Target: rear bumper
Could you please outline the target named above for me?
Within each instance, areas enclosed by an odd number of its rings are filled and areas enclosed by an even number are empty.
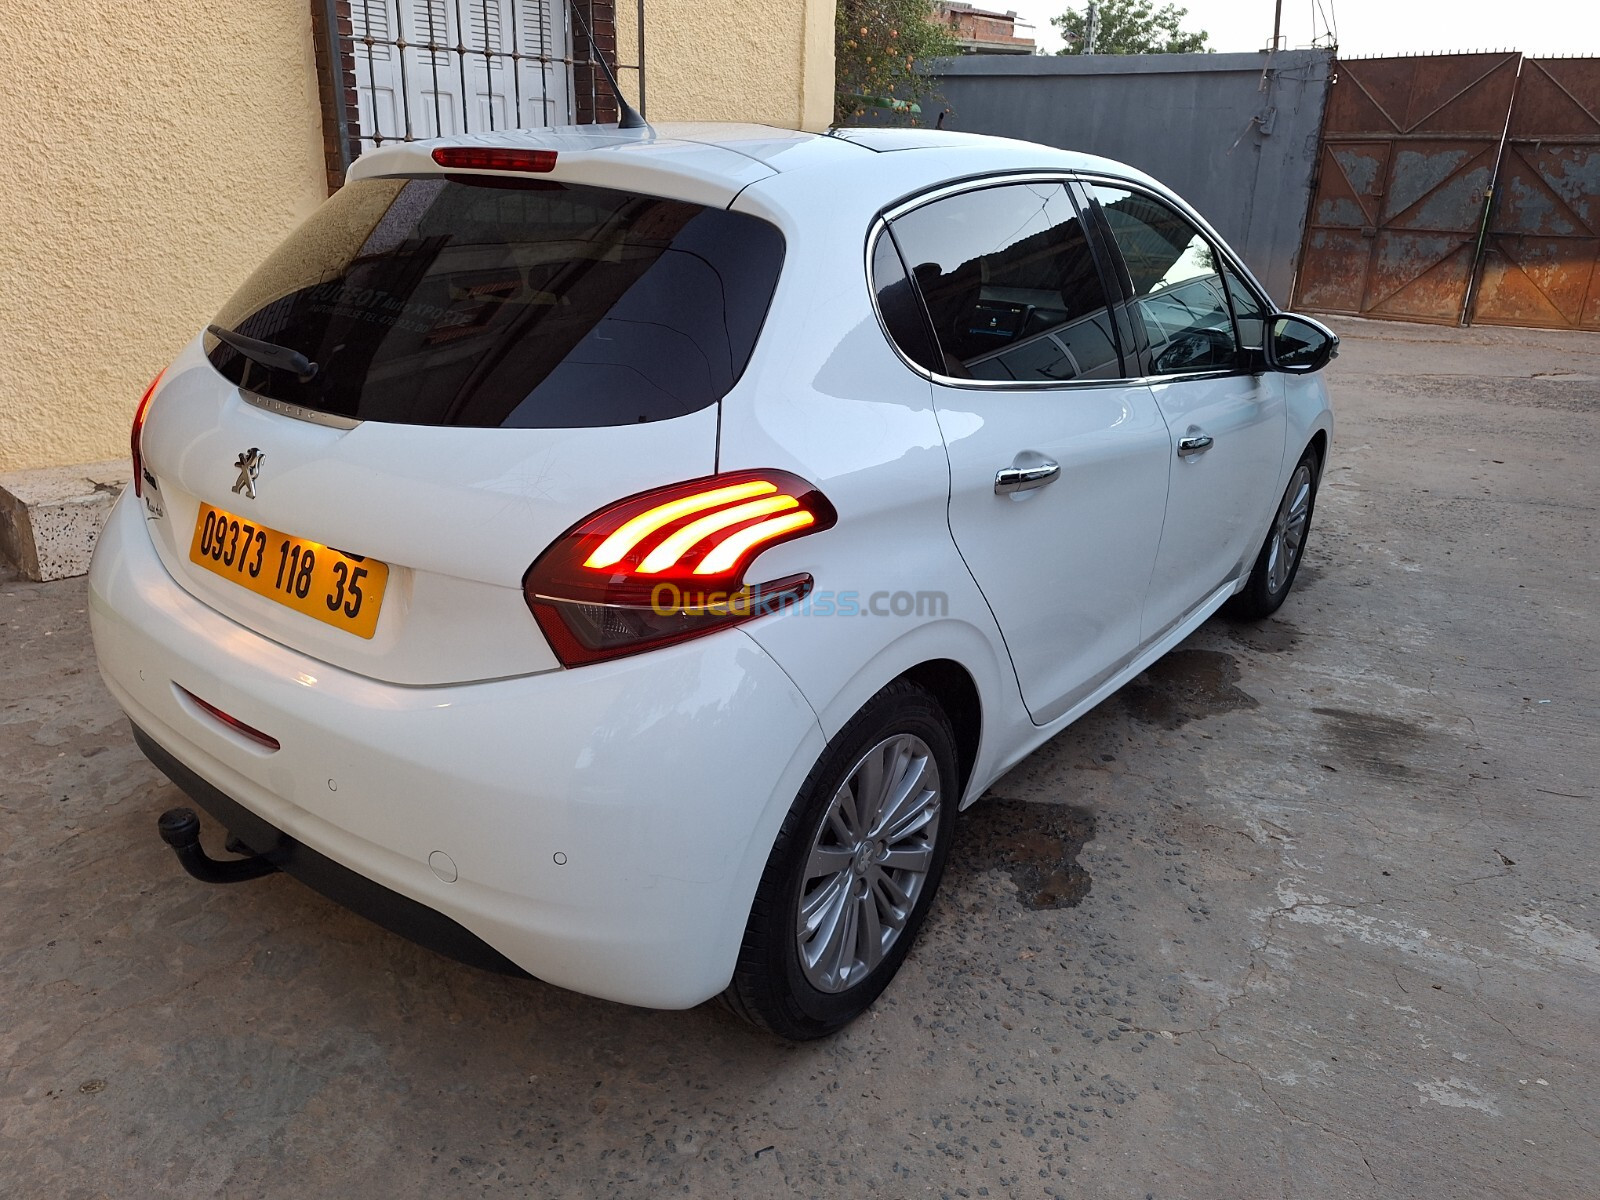
[[[372,896],[335,871],[333,896],[381,922],[386,892],[407,902],[405,923],[429,925],[428,911],[447,923],[434,929],[452,953],[475,939],[537,978],[574,990],[648,1007],[685,1008],[717,994],[730,980],[754,891],[778,826],[824,741],[816,717],[785,674],[738,630],[618,662],[484,683],[422,688],[386,684],[330,667],[254,633],[202,604],[173,582],[155,554],[139,507],[124,498],[101,535],[90,577],[90,618],[102,673],[158,765],[247,844],[277,836],[381,891]],[[182,693],[201,698],[281,742],[272,753],[208,716]],[[505,637],[536,636],[530,623]]]
[[[134,725],[132,729],[136,744],[155,767],[254,854],[269,859],[273,865],[337,903],[387,929],[432,950],[472,966],[501,973],[527,976],[526,972],[468,930],[441,913],[373,882],[288,836],[204,780]]]

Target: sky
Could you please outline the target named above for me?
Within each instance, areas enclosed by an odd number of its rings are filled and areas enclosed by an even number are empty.
[[[1418,0],[1283,0],[1283,31],[1288,48],[1311,45],[1331,21],[1337,29],[1339,49],[1348,57],[1490,49],[1519,49],[1529,54],[1600,55],[1600,3],[1592,0]],[[1220,52],[1257,50],[1266,46],[1272,34],[1274,0],[1154,0],[1158,8],[1169,1],[1189,11],[1181,27],[1210,33],[1208,47]],[[1019,18],[1035,25],[1034,38],[1052,53],[1063,44],[1049,18],[1071,7],[1083,10],[1085,0],[983,0],[978,7],[1017,11]]]

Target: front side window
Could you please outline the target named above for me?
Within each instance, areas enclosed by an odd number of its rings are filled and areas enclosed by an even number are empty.
[[[957,378],[1028,383],[1117,378],[1123,374],[1104,290],[1079,216],[1064,185],[1044,182],[991,187],[936,200],[896,219],[893,232],[923,298],[943,361],[941,374]]]
[[[1266,322],[1271,313],[1268,309],[1231,266],[1223,261],[1222,270],[1232,301],[1235,318],[1241,344],[1248,349],[1259,349],[1263,347]]]
[[[1216,251],[1187,219],[1165,204],[1145,194],[1105,185],[1090,188],[1130,274],[1134,299],[1132,307],[1136,320],[1142,324],[1149,349],[1149,370],[1156,375],[1233,369],[1238,363],[1238,345]]]
[[[298,351],[317,366],[305,377],[251,360],[221,341],[207,339],[209,360],[225,377],[251,392],[322,413],[357,419],[423,425],[532,428],[609,426],[667,419],[708,407],[732,389],[749,359],[778,279],[785,244],[777,227],[753,217],[676,200],[597,187],[486,176],[428,176],[354,180],[327,201],[242,286],[215,321],[224,330]]]

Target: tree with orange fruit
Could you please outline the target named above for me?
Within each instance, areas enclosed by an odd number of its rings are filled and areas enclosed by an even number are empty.
[[[874,107],[914,115],[920,111],[915,101],[930,90],[931,79],[922,68],[933,59],[956,54],[960,48],[946,26],[937,21],[931,0],[838,0],[836,11],[836,121],[862,114]]]

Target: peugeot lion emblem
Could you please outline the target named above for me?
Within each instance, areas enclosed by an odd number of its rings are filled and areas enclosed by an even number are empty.
[[[235,465],[239,472],[238,477],[231,490],[234,493],[242,493],[252,500],[256,498],[256,483],[265,455],[259,448],[252,447],[238,456]]]

